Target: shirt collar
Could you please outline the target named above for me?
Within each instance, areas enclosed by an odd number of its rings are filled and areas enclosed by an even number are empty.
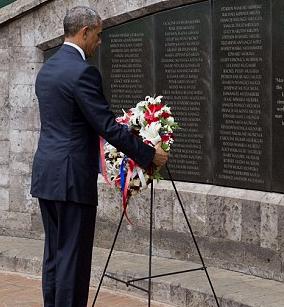
[[[77,45],[73,43],[69,42],[64,42],[65,45],[68,45],[78,50],[81,55],[84,61],[85,59],[86,61],[86,57],[84,52],[82,48],[81,48]]]

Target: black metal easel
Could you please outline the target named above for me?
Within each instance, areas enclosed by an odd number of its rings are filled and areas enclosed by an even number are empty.
[[[160,277],[178,274],[200,270],[204,270],[212,291],[216,302],[216,306],[220,307],[213,285],[210,278],[202,256],[195,237],[187,216],[185,210],[178,192],[168,166],[166,164],[166,168],[174,189],[180,205],[188,227],[197,250],[202,264],[202,267],[187,270],[179,271],[156,275],[152,276],[152,253],[153,219],[153,204],[154,194],[153,181],[151,184],[151,192],[150,215],[150,231],[149,254],[149,275],[145,277],[138,278],[125,281],[112,276],[106,273],[107,268],[109,264],[120,229],[125,215],[125,210],[123,213],[120,220],[115,236],[104,270],[97,289],[95,297],[93,302],[92,307],[94,307],[102,284],[104,277],[108,277],[117,281],[123,283],[128,287],[130,286],[140,290],[148,294],[148,307],[152,306],[151,305],[152,279]],[[148,289],[143,288],[135,285],[134,282],[140,281],[148,279]]]

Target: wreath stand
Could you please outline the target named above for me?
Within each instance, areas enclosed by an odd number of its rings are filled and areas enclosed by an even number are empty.
[[[202,266],[198,268],[180,271],[171,272],[163,274],[156,275],[152,275],[152,248],[153,244],[152,240],[153,236],[153,203],[154,195],[153,180],[151,186],[150,214],[150,231],[149,254],[149,265],[148,276],[129,280],[125,281],[117,278],[110,275],[106,272],[111,258],[118,235],[125,215],[125,210],[123,213],[120,220],[115,236],[106,264],[104,268],[102,276],[100,280],[92,306],[94,307],[99,294],[104,277],[110,278],[119,282],[124,283],[128,287],[133,287],[147,293],[148,295],[148,307],[151,307],[152,280],[152,279],[160,277],[191,272],[200,270],[205,272],[207,278],[209,283],[216,302],[216,306],[220,307],[213,285],[210,278],[202,256],[195,237],[187,216],[185,210],[178,192],[168,166],[166,164],[166,168],[174,189],[180,205],[188,227],[192,238],[201,261]],[[135,285],[134,283],[142,280],[148,280],[148,289],[143,288]]]

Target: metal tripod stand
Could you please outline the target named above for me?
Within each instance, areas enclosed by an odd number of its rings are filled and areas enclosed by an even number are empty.
[[[148,276],[129,280],[125,281],[107,274],[107,270],[114,248],[125,214],[125,210],[123,213],[120,220],[115,236],[106,264],[104,268],[103,273],[98,286],[95,297],[93,302],[92,307],[94,307],[99,294],[104,277],[110,278],[122,283],[123,283],[128,287],[133,287],[147,293],[148,295],[148,307],[151,307],[152,280],[152,279],[165,276],[173,275],[190,272],[201,270],[205,271],[205,273],[209,283],[216,302],[216,306],[220,307],[214,288],[209,275],[199,248],[194,234],[190,224],[183,205],[168,166],[166,164],[166,168],[174,189],[180,205],[188,227],[196,248],[202,264],[202,266],[198,268],[161,274],[157,275],[152,275],[152,249],[153,241],[152,243],[153,233],[153,212],[154,192],[153,181],[151,184],[151,191],[150,214],[150,231],[149,254],[149,263]],[[143,288],[135,285],[134,283],[142,280],[148,280],[148,289]]]

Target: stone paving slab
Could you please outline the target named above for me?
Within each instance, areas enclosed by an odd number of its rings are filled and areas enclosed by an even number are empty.
[[[40,307],[43,305],[41,291],[41,279],[37,276],[26,275],[19,273],[4,272],[0,272],[0,307]],[[143,307],[147,306],[147,301],[117,291],[113,291],[105,289],[102,289],[95,306],[98,307]],[[95,292],[95,288],[90,288],[89,302],[88,307],[91,307]],[[170,307],[169,305],[154,303],[152,307]]]
[[[236,272],[213,268],[208,268],[209,273],[220,301],[222,307],[280,307],[284,306],[284,284],[280,282],[264,279]],[[154,279],[153,286],[153,298],[157,301],[177,306],[186,307],[197,307],[216,306],[206,277],[204,271],[198,271],[179,275],[175,275]],[[40,274],[43,242],[39,240],[35,240],[0,236],[0,269],[5,270],[35,274]],[[124,280],[140,277],[147,275],[148,265],[148,257],[143,255],[134,254],[123,252],[115,252],[112,257],[108,272],[114,276]],[[159,274],[178,270],[182,270],[200,267],[200,265],[189,261],[182,261],[156,257],[153,257],[153,274]],[[105,249],[95,248],[94,252],[92,272],[92,284],[97,285],[109,251]],[[109,288],[117,290],[124,290],[131,294],[141,295],[141,291],[131,288],[127,288],[122,284],[107,278],[105,278],[103,285]],[[136,285],[147,288],[147,281],[140,281]]]

